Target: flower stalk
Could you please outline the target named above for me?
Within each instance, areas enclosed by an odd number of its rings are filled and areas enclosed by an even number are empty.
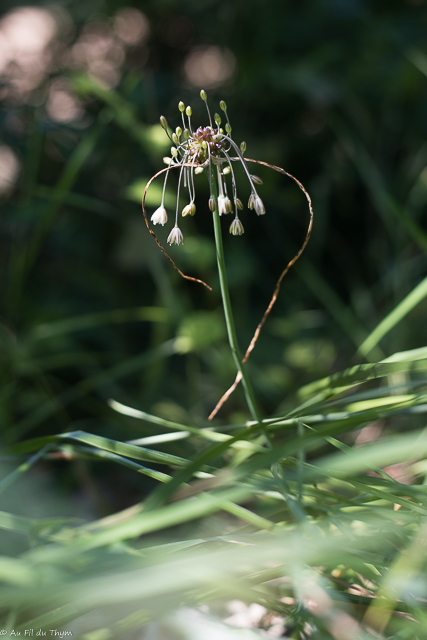
[[[241,376],[242,384],[247,404],[252,417],[256,421],[261,425],[262,419],[251,384],[240,355],[235,324],[231,306],[225,264],[219,209],[217,207],[213,212],[213,220],[217,262],[221,294],[226,324],[229,343],[233,359],[237,369]],[[217,186],[213,172],[211,175],[211,192],[217,200]]]

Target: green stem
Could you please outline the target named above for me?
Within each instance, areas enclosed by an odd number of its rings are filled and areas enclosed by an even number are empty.
[[[262,420],[251,384],[241,360],[238,344],[236,330],[231,305],[227,280],[221,229],[219,213],[217,207],[213,213],[214,232],[215,238],[217,262],[219,275],[221,293],[226,323],[229,342],[232,354],[237,370],[241,373],[242,379],[242,383],[249,410],[253,419],[261,424]],[[211,192],[217,202],[218,193],[213,170],[211,173]]]

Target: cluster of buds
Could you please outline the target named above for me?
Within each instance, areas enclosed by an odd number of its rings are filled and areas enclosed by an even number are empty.
[[[188,190],[190,202],[182,210],[182,216],[192,216],[196,213],[194,175],[205,171],[209,173],[210,194],[208,205],[210,212],[217,210],[220,216],[228,214],[234,210],[234,219],[230,226],[229,230],[232,235],[242,235],[244,230],[238,214],[244,207],[237,195],[237,188],[232,162],[239,161],[242,165],[250,184],[251,192],[247,208],[254,210],[257,215],[265,215],[265,207],[257,192],[256,185],[262,184],[262,180],[249,172],[244,156],[246,145],[243,141],[239,147],[231,137],[231,127],[228,116],[226,103],[221,99],[220,106],[227,119],[223,130],[221,126],[221,116],[216,112],[214,116],[214,127],[207,101],[206,91],[202,90],[199,97],[205,102],[210,125],[193,130],[191,122],[192,109],[181,101],[178,106],[182,119],[182,129],[179,125],[171,134],[166,117],[160,116],[160,123],[173,144],[170,157],[163,159],[170,168],[180,166],[175,219],[175,224],[166,240],[170,244],[182,244],[184,239],[178,224],[179,196],[182,182]],[[168,219],[164,204],[165,192],[169,171],[166,171],[161,204],[151,217],[152,223],[164,225]],[[231,198],[229,197],[227,189],[227,175],[231,180]],[[217,184],[217,198],[214,194],[212,186],[216,178]]]

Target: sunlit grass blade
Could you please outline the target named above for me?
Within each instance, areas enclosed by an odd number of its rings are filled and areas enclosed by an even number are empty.
[[[358,349],[358,353],[365,356],[371,353],[381,340],[405,318],[407,314],[419,304],[427,295],[427,276],[404,299],[385,317],[362,343]]]
[[[423,373],[427,371],[427,361],[418,357],[418,353],[414,356],[413,352],[405,352],[408,359],[404,359],[405,353],[400,354],[399,360],[394,361],[390,358],[377,363],[357,365],[346,370],[308,384],[299,390],[299,395],[306,398],[320,391],[327,390],[342,389],[374,379],[378,379],[398,373]]]
[[[222,433],[212,426],[200,428],[171,421],[152,415],[140,410],[129,407],[115,400],[110,399],[108,403],[111,408],[124,415],[148,422],[150,424],[155,424],[167,429],[181,430],[185,433],[189,433],[214,442],[225,442],[230,441],[230,447],[246,449],[254,451],[263,451],[264,447],[248,440],[237,441],[233,441],[231,436]],[[233,428],[240,427],[244,425],[233,425]]]

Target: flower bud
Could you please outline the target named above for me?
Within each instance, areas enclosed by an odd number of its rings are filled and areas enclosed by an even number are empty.
[[[171,147],[171,153],[174,158],[176,158],[178,156],[178,152],[176,148],[175,147]]]
[[[172,158],[167,157],[163,157],[163,160],[164,164],[169,165],[172,163]]]
[[[217,127],[219,127],[221,123],[221,118],[219,114],[217,113],[215,113],[214,118],[215,122],[217,125]]]
[[[244,154],[246,150],[246,142],[242,141],[244,142],[241,142],[240,147],[241,153]]]
[[[225,166],[222,172],[224,176],[225,175],[229,174],[231,170],[230,166],[226,166],[226,168]]]
[[[230,228],[229,229],[230,234],[235,235],[241,235],[244,233],[244,229],[242,224],[240,220],[236,217],[231,224]]]
[[[236,198],[235,201],[235,203],[237,207],[237,209],[242,210],[243,210],[244,207],[242,201],[238,198]]]
[[[251,175],[252,180],[255,184],[262,185],[263,183],[262,179],[259,176],[255,175]]]
[[[186,127],[183,132],[183,136],[185,140],[188,140],[189,136],[190,138],[190,133],[188,129]]]
[[[190,117],[192,114],[192,110],[191,106],[187,106],[185,110],[187,116]]]
[[[184,102],[180,101],[178,105],[179,110],[180,112],[184,112],[185,108],[185,106]]]
[[[193,216],[195,216],[194,215],[196,211],[196,207],[194,203],[190,203],[183,208],[182,212],[182,216],[184,217],[188,215]]]
[[[226,112],[227,108],[226,104],[224,100],[221,100],[219,104],[220,104],[220,108],[225,112]]]
[[[228,134],[230,134],[232,130],[231,125],[227,122],[226,126],[225,124],[225,129]]]
[[[200,96],[203,101],[206,101],[207,100],[207,96],[206,91],[202,89],[200,92]]]
[[[204,172],[204,167],[200,166],[199,166],[195,168],[194,173],[196,174],[200,174]]]
[[[256,194],[252,193],[251,194],[248,201],[248,207],[251,211],[254,207],[255,201],[255,195]]]
[[[182,130],[180,126],[177,126],[176,129],[176,134],[178,138],[181,136],[182,132]]]
[[[171,138],[172,136],[172,139],[175,144],[179,144],[179,141],[178,137],[175,132],[173,132]]]
[[[208,205],[211,212],[214,212],[216,208],[216,200],[212,195],[209,199],[209,201]]]
[[[163,114],[160,118],[160,123],[162,127],[162,128],[166,130],[168,127],[168,123],[166,117],[163,116]]]

